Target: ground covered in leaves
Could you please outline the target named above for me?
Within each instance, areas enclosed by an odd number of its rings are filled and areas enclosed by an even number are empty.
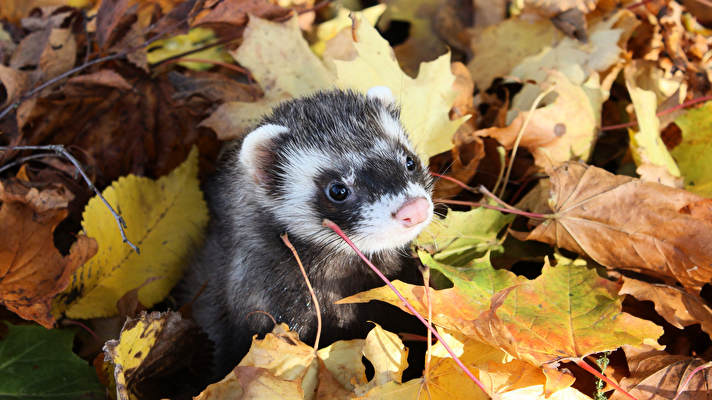
[[[0,398],[109,398],[132,399],[175,398],[386,399],[709,399],[712,386],[712,286],[712,8],[706,0],[611,1],[345,0],[1,0],[0,21]],[[401,337],[376,325],[365,339],[337,342],[316,352],[281,324],[263,338],[254,340],[250,352],[224,380],[206,387],[201,374],[211,365],[212,344],[191,320],[190,306],[177,305],[169,294],[184,272],[186,256],[200,243],[209,216],[199,183],[212,172],[221,142],[243,136],[258,119],[280,101],[336,86],[362,91],[377,85],[389,86],[401,104],[403,123],[437,180],[434,196],[440,216],[413,244],[430,284],[393,283],[413,308],[433,322],[444,341],[431,341],[421,378],[403,379],[409,342],[428,338]],[[385,287],[350,296],[341,302],[385,301],[407,310],[392,290]],[[443,344],[449,348],[479,383],[466,375]]]

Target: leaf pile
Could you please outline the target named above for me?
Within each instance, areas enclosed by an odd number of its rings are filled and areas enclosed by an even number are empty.
[[[0,393],[7,398],[103,398],[108,391],[120,399],[166,398],[403,399],[644,399],[707,398],[712,381],[712,199],[712,10],[706,0],[489,2],[462,0],[319,1],[309,0],[4,0],[0,7]],[[388,332],[376,324],[366,338],[337,342],[316,351],[278,320],[272,333],[254,340],[251,350],[220,383],[204,380],[214,351],[206,335],[190,320],[190,305],[176,304],[169,292],[181,278],[192,251],[200,245],[209,215],[199,184],[213,170],[222,141],[242,137],[278,102],[334,87],[365,91],[376,85],[389,87],[402,106],[401,118],[418,152],[430,162],[440,216],[413,242],[428,284],[393,283],[416,311],[429,318],[445,342],[432,341],[423,355],[409,341],[427,339]],[[397,296],[386,286],[341,299],[339,303],[382,301],[408,311]],[[126,238],[141,250],[137,253],[122,240],[117,221],[104,200],[124,218]],[[425,359],[424,371],[408,369],[408,352]],[[478,387],[456,364],[445,343],[480,383]],[[64,158],[52,149],[32,146],[63,145],[76,160]],[[101,195],[80,179],[79,166]],[[597,382],[594,369],[606,374],[609,383]]]

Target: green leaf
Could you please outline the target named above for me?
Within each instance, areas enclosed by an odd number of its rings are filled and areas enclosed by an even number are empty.
[[[707,102],[701,108],[691,109],[676,119],[675,124],[682,130],[682,142],[671,151],[684,177],[685,188],[694,193],[707,197],[712,197],[712,165],[708,160],[712,150],[712,102]]]
[[[500,230],[514,219],[514,215],[506,215],[498,211],[484,208],[478,208],[466,212],[450,211],[446,218],[433,221],[417,238],[415,244],[424,248],[433,255],[434,260],[450,265],[459,266],[467,264],[474,259],[482,256],[488,251],[502,251],[502,246],[496,236]]]
[[[0,343],[0,399],[50,399],[57,400],[66,399],[70,400],[83,399],[103,399],[105,390],[100,384],[92,367],[72,352],[74,332],[64,330],[50,330],[34,325],[15,326],[8,323],[9,333]]]

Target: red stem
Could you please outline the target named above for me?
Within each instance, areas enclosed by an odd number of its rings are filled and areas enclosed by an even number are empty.
[[[430,175],[443,179],[447,180],[456,184],[466,190],[468,190],[474,193],[480,193],[477,189],[470,186],[455,178],[437,173],[433,172],[430,172]]]
[[[712,95],[707,95],[709,96],[705,96],[689,100],[678,105],[662,111],[656,113],[656,116],[659,117],[673,112],[693,105],[705,101],[712,100]],[[638,124],[637,121],[631,121],[631,122],[613,125],[606,126],[601,128],[601,131],[606,131],[619,129],[636,126]]]
[[[612,386],[623,394],[629,398],[633,400],[639,400],[627,392],[622,388],[597,370],[581,359],[574,361],[578,366],[597,377],[603,380]]]
[[[322,224],[331,229],[343,239],[358,255],[387,285],[398,297],[403,303],[405,307],[423,323],[432,333],[445,348],[455,362],[466,374],[484,393],[488,393],[484,386],[469,370],[456,355],[446,342],[432,326],[413,307],[381,272],[371,262],[356,246],[336,224],[328,219],[324,219]],[[429,288],[424,289],[429,291]]]

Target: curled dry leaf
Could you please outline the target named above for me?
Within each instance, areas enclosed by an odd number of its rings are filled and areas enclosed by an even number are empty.
[[[547,219],[527,235],[526,239],[537,240],[570,250],[589,257],[606,267],[627,269],[652,275],[671,282],[676,280],[689,290],[699,290],[712,279],[712,220],[695,218],[691,215],[681,212],[682,208],[703,199],[689,192],[625,176],[614,175],[600,168],[572,162],[549,171],[551,188],[549,192],[548,206],[554,214],[553,218]]]
[[[33,320],[48,328],[54,326],[55,318],[51,312],[51,300],[69,285],[73,272],[96,253],[98,244],[92,239],[80,234],[67,256],[62,256],[54,245],[53,236],[54,229],[67,215],[67,205],[73,196],[62,187],[56,187],[39,191],[16,182],[0,183],[0,232],[6,233],[0,243],[0,303],[23,318]]]
[[[653,284],[626,277],[623,277],[623,286],[618,294],[629,294],[642,301],[647,300],[653,302],[656,311],[671,324],[679,329],[696,324],[700,324],[703,331],[712,336],[712,309],[706,305],[704,301],[700,296],[690,294],[676,287],[662,284]]]

